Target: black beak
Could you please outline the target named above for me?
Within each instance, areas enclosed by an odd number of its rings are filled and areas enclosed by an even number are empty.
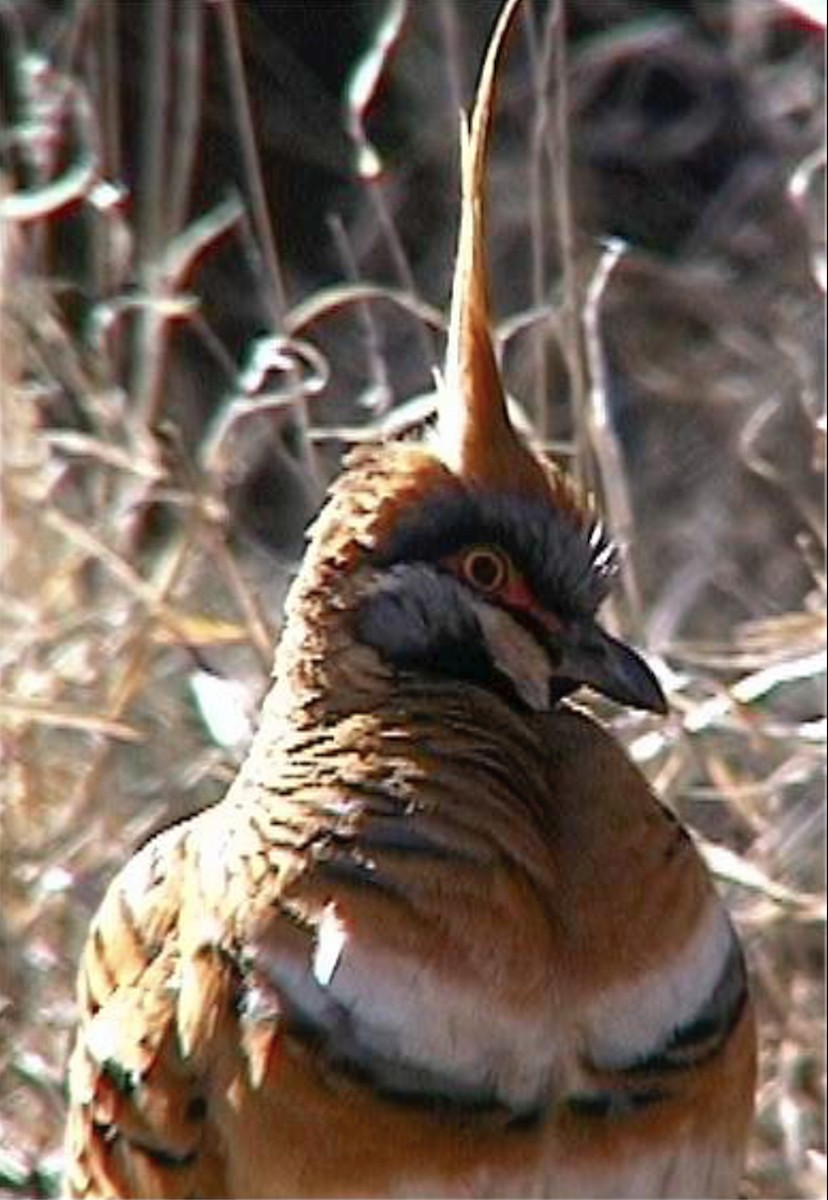
[[[556,673],[569,679],[574,683],[587,686],[622,704],[664,715],[668,712],[668,705],[658,680],[640,656],[624,644],[605,633],[598,625],[591,624],[572,631],[575,636],[558,644],[563,657]]]

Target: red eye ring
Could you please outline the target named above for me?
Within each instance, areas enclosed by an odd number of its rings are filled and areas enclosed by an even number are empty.
[[[489,547],[475,547],[462,554],[460,561],[463,579],[479,591],[492,594],[500,590],[506,583],[510,575],[510,565],[507,557],[497,550]]]

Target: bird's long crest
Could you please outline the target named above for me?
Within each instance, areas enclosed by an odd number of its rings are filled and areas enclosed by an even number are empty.
[[[471,121],[461,121],[462,209],[454,278],[447,352],[439,406],[439,439],[444,458],[457,472],[476,483],[502,485],[508,481],[517,488],[535,490],[540,484],[537,465],[512,427],[492,341],[486,244],[485,174],[499,67],[506,38],[521,0],[506,0],[490,40],[479,80]]]

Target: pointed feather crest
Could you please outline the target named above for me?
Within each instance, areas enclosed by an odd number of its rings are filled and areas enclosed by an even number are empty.
[[[512,427],[492,341],[486,248],[485,176],[498,70],[506,37],[521,0],[506,0],[488,45],[470,123],[461,121],[462,209],[452,299],[446,362],[440,390],[438,435],[442,455],[449,466],[468,481],[482,486],[548,495],[549,487],[545,472]]]

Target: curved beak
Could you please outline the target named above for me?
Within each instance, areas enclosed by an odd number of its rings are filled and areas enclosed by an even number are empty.
[[[638,654],[623,643],[611,637],[596,624],[581,625],[573,637],[557,643],[562,657],[555,675],[565,676],[574,683],[587,686],[622,704],[664,715],[668,712],[668,705],[660,685],[652,671]]]

